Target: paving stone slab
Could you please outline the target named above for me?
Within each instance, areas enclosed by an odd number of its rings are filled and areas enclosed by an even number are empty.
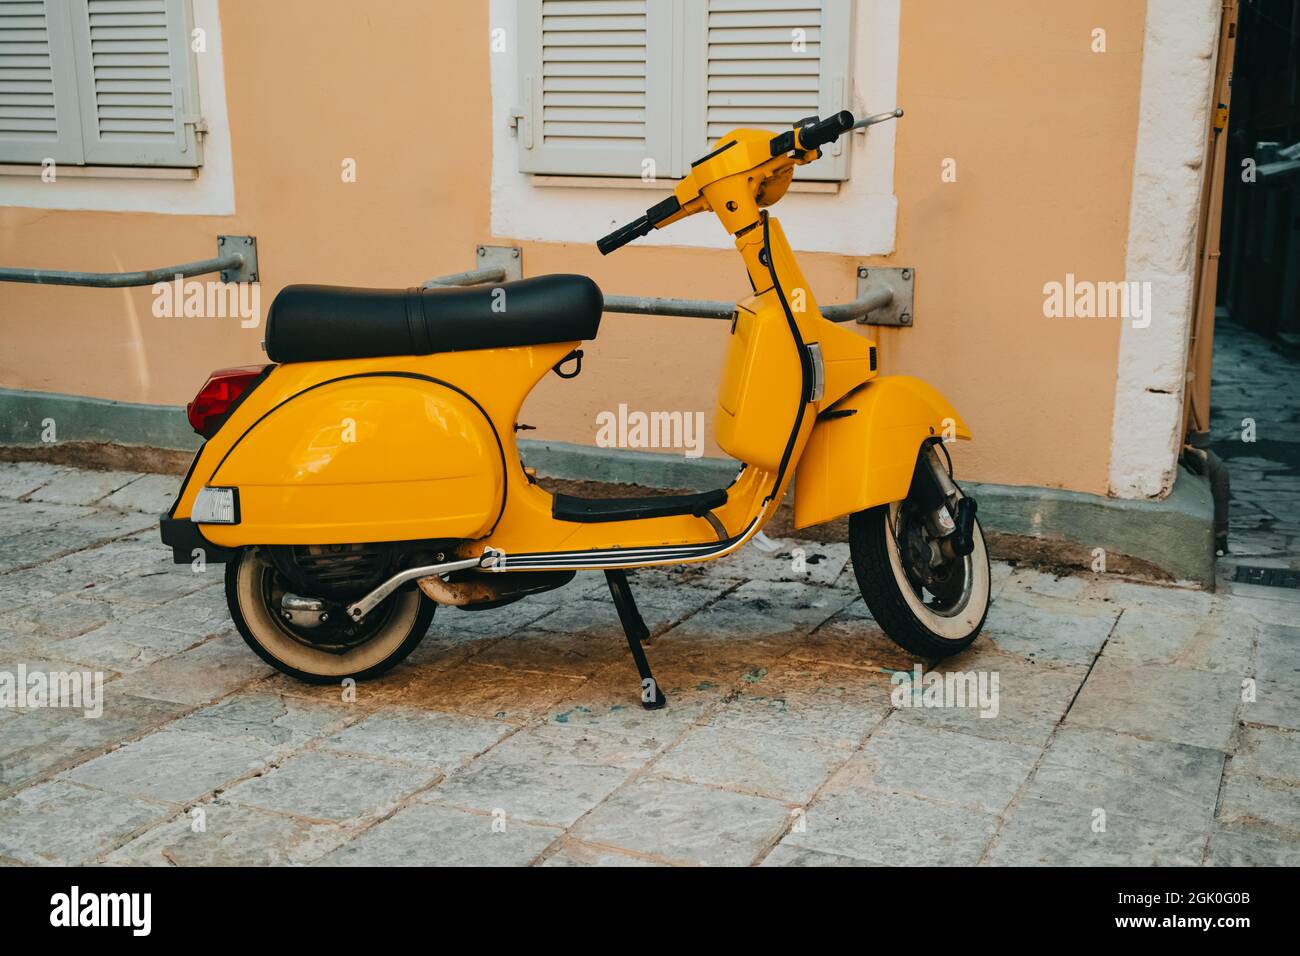
[[[1241,675],[1206,672],[1167,665],[1127,665],[1103,655],[1090,674],[1066,719],[1067,724],[1110,729],[1149,738],[1225,751],[1229,750],[1241,696]]]
[[[890,711],[890,686],[880,673],[786,658],[772,668],[741,682],[738,693],[730,697],[709,717],[709,723],[718,727],[744,732],[752,730],[799,738],[806,738],[835,747],[856,747]]]
[[[835,582],[849,562],[849,549],[846,543],[828,543],[776,538],[771,540],[770,550],[761,548],[752,542],[739,550],[713,563],[709,570],[711,578],[729,578],[750,581],[786,582],[827,586]]]
[[[1229,760],[1229,770],[1234,773],[1242,773],[1271,779],[1281,783],[1300,788],[1300,732],[1272,728],[1244,727],[1239,735],[1236,753]]]
[[[155,516],[168,512],[179,493],[182,478],[172,475],[144,475],[104,497],[97,503],[101,506],[138,512]]]
[[[958,731],[993,740],[999,740],[1041,748],[1063,717],[1087,675],[1087,669],[1081,665],[1038,662],[998,651],[978,641],[969,650],[940,662],[935,670],[924,671],[947,679],[945,675],[988,674],[986,688],[992,692],[992,676],[997,675],[996,707],[981,707],[977,687],[974,700],[966,699],[968,706],[950,707],[913,706],[913,697],[905,695],[911,681],[897,685],[902,689],[901,700],[908,705],[896,710],[894,719],[929,727]]]
[[[200,640],[173,630],[164,630],[135,622],[118,620],[97,627],[82,635],[59,642],[57,652],[66,659],[102,669],[111,669],[120,673],[137,671],[166,658],[193,648]]]
[[[1269,624],[1262,627],[1257,640],[1255,666],[1253,672],[1255,677],[1295,688],[1300,692],[1300,626],[1293,627]],[[1300,605],[1296,607],[1300,613]]]
[[[426,798],[488,813],[500,812],[513,819],[568,826],[607,797],[651,757],[654,747],[633,739],[580,728],[551,725],[527,729],[504,740],[470,766],[454,774],[426,794]]]
[[[300,748],[311,742],[334,732],[350,721],[358,719],[361,715],[355,707],[343,704],[328,704],[253,689],[241,692],[181,718],[172,725],[173,729],[239,742],[251,747],[281,751]]]
[[[114,691],[193,705],[208,703],[270,674],[272,669],[258,658],[236,634],[226,634],[137,670],[113,683]]]
[[[1225,598],[1233,612],[1247,615],[1262,623],[1283,626],[1295,627],[1300,619],[1300,595],[1283,589],[1261,587],[1225,582],[1225,586],[1250,592],[1246,594],[1231,593]]]
[[[645,857],[590,845],[566,837],[554,850],[548,852],[547,856],[537,865],[545,867],[661,867],[667,864]]]
[[[1064,599],[1073,602],[1102,599],[1096,596],[1096,574],[1057,574],[1027,567],[1017,567],[1010,571],[1000,593],[1006,597],[1030,595]]]
[[[793,803],[802,803],[810,799],[816,791],[850,755],[846,750],[805,738],[710,726],[691,729],[684,738],[657,761],[653,769],[656,775],[719,787]]]
[[[20,498],[40,488],[66,473],[69,469],[64,466],[38,462],[0,462],[0,498]]]
[[[180,804],[189,803],[251,772],[262,768],[269,753],[267,748],[173,730],[160,730],[65,773],[64,778],[73,782],[124,795]]]
[[[456,770],[518,728],[514,725],[491,719],[408,708],[386,707],[322,741],[321,748],[383,758],[437,769],[445,774]]]
[[[106,856],[103,862],[115,866],[154,866],[253,867],[307,865],[317,860],[352,836],[352,830],[334,825],[312,823],[218,800],[201,804],[145,832]]]
[[[544,718],[544,722],[565,726],[588,728],[654,741],[656,748],[665,746],[680,735],[686,728],[720,705],[730,692],[731,684],[713,675],[701,675],[688,670],[656,663],[653,672],[668,700],[666,708],[650,711],[641,706],[641,690],[637,674],[628,661],[613,664],[595,674],[571,694],[550,708]]]
[[[722,676],[734,671],[767,666],[802,643],[805,636],[833,616],[852,600],[852,595],[834,590],[813,588],[791,582],[749,582],[675,626],[652,642],[652,661],[669,660],[675,665]]]
[[[1239,824],[1216,828],[1211,838],[1207,862],[1214,866],[1258,866],[1293,867],[1300,866],[1300,840],[1281,836],[1257,826]]]
[[[876,792],[834,780],[806,811],[801,830],[797,826],[782,840],[781,847],[847,856],[875,865],[974,866],[995,831],[998,819],[995,814],[902,793]]]
[[[853,757],[836,776],[836,787],[853,785],[891,792],[904,792],[929,799],[945,801],[995,813],[1003,811],[1029,775],[1040,752],[1038,748],[917,725],[892,718],[870,737],[861,752]]]
[[[1103,818],[1084,808],[1029,797],[1013,806],[984,861],[991,865],[1036,866],[1196,866],[1201,864],[1208,837],[1207,830],[1191,830],[1110,813]]]
[[[427,786],[438,776],[436,771],[395,765],[360,757],[322,752],[307,752],[291,756],[265,774],[236,785],[225,792],[224,797],[232,803],[285,813],[320,822],[338,822],[378,817],[392,810],[400,800]]]
[[[106,684],[103,717],[89,718],[76,711],[49,708],[35,709],[15,716],[4,724],[0,737],[0,790],[12,789],[35,782],[104,752],[111,747],[160,726],[179,714],[178,705],[114,693],[111,684]]]
[[[14,610],[0,617],[0,640],[8,639],[16,646],[20,643],[25,647],[54,654],[67,659],[77,659],[69,657],[67,640],[96,629],[113,620],[116,610],[112,603],[63,597],[50,600]]]
[[[63,781],[51,781],[25,790],[0,802],[0,854],[27,864],[78,865],[93,859],[139,831],[171,814],[175,810],[168,806],[79,786]]]
[[[1065,664],[1090,664],[1101,650],[1120,613],[1120,608],[1099,604],[1085,607],[1064,599],[1032,594],[1008,594],[1005,590],[991,605],[981,640],[992,640],[999,650],[1027,658]]]
[[[873,865],[867,861],[848,856],[809,849],[784,842],[779,844],[762,860],[760,867],[864,867]]]
[[[367,830],[320,861],[324,865],[396,866],[525,866],[538,857],[563,831],[556,828],[539,827],[505,820],[503,829],[493,817],[430,803],[421,803],[400,810],[390,818]]]
[[[1243,723],[1263,725],[1300,731],[1300,695],[1294,687],[1265,680],[1257,680],[1254,684],[1254,699],[1243,700],[1239,712],[1239,718]]]
[[[573,830],[573,836],[588,842],[618,847],[684,865],[690,864],[736,866],[751,864],[780,834],[790,821],[790,809],[778,801],[644,776],[621,789],[581,820]]]
[[[541,630],[529,627],[493,642],[474,655],[474,663],[583,678],[629,654],[622,632],[604,634],[590,631],[573,633],[561,630]]]
[[[1191,669],[1226,673],[1238,678],[1251,670],[1256,630],[1240,617],[1218,608],[1205,615],[1173,611],[1165,607],[1137,605],[1126,608],[1106,646],[1105,656],[1117,662],[1168,664]]]
[[[199,640],[230,629],[233,625],[227,605],[224,586],[219,580],[195,591],[189,592],[159,606],[134,612],[131,620],[140,624],[178,632]]]
[[[1230,767],[1224,777],[1218,816],[1219,822],[1225,824],[1241,823],[1250,824],[1261,824],[1287,831],[1300,840],[1300,790],[1292,786],[1238,771]]]
[[[1057,732],[1025,790],[1026,795],[1091,810],[1100,807],[1109,815],[1117,815],[1194,830],[1208,829],[1213,818],[1225,757],[1217,750],[1159,741],[1149,741],[1107,731],[1066,725]]]
[[[559,701],[575,692],[583,683],[581,678],[476,664],[471,662],[445,668],[412,668],[400,674],[393,674],[393,683],[380,699],[386,702],[521,723],[540,717]],[[373,699],[377,694],[377,689],[367,685],[366,694]]]
[[[68,505],[92,505],[109,495],[144,477],[141,473],[114,471],[96,471],[67,469],[27,495],[31,500]]]
[[[909,670],[918,659],[889,639],[872,618],[863,601],[859,598],[851,602],[837,614],[795,643],[789,654],[790,659],[843,665],[888,674],[896,670]]]
[[[96,511],[68,522],[0,537],[0,574],[31,566],[99,545],[140,529],[149,523],[149,519],[141,515],[126,513]],[[111,561],[105,561],[105,570],[111,569]]]
[[[144,610],[160,607],[212,586],[213,580],[207,573],[196,574],[188,567],[157,563],[150,568],[131,575],[115,577],[111,580],[96,585],[96,596],[109,599]]]

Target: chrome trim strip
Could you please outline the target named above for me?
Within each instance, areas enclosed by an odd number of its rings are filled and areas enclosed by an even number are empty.
[[[655,566],[681,563],[687,561],[721,557],[737,549],[752,537],[757,530],[759,518],[755,517],[740,535],[728,540],[691,545],[668,545],[621,549],[600,549],[584,551],[504,555],[490,570],[498,571],[521,570],[585,570],[634,566]]]

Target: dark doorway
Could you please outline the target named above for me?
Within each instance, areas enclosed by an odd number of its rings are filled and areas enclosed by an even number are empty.
[[[1223,197],[1223,214],[1211,401],[1211,448],[1227,465],[1231,481],[1229,548],[1233,561],[1250,565],[1253,558],[1274,566],[1300,567],[1300,0],[1243,0],[1240,7]]]

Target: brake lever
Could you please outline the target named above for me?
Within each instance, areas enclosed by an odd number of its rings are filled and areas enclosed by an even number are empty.
[[[896,109],[867,116],[855,122],[852,127],[853,130],[864,129],[867,127],[890,120],[900,118],[904,116],[904,112],[902,108],[896,108]]]

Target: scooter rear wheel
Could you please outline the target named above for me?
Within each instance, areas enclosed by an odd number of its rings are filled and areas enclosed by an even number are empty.
[[[932,659],[947,657],[966,648],[978,637],[990,605],[991,583],[989,560],[981,528],[976,520],[974,527],[974,549],[968,557],[951,559],[948,566],[920,570],[910,565],[907,541],[911,529],[906,502],[897,502],[853,514],[850,520],[850,551],[859,588],[873,617],[891,640],[918,657]]]
[[[437,606],[417,589],[400,590],[371,611],[357,626],[340,620],[315,628],[302,628],[285,620],[279,610],[279,598],[289,587],[272,562],[256,548],[246,548],[238,560],[227,564],[225,580],[228,607],[236,627],[249,647],[271,666],[284,673],[308,683],[335,683],[346,678],[361,680],[380,675],[408,656],[425,636]]]

